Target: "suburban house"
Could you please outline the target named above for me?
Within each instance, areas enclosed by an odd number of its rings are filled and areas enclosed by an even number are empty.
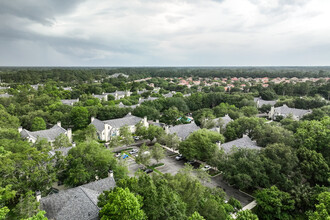
[[[123,126],[127,125],[132,133],[135,132],[137,124],[142,121],[143,125],[143,126],[148,127],[149,125],[147,121],[147,117],[142,118],[134,116],[130,113],[125,116],[125,117],[121,118],[102,121],[97,119],[93,117],[91,119],[91,124],[92,124],[96,127],[98,136],[100,140],[104,141],[108,141],[112,138],[111,137],[120,135],[119,130]]]
[[[216,118],[212,120],[215,124],[215,127],[214,127],[210,129],[209,130],[218,132],[219,134],[221,130],[224,130],[229,122],[233,121],[227,113],[224,117],[222,117]]]
[[[59,152],[62,154],[60,155],[67,156],[68,154],[68,152],[74,147],[73,145],[70,147],[64,147],[55,149],[48,152],[49,157],[50,156],[53,156],[57,153],[55,152]]]
[[[173,92],[169,92],[168,94],[164,94],[162,95],[166,98],[170,98],[173,97],[174,93],[175,94],[177,93],[175,91],[171,91]]]
[[[273,120],[280,116],[284,118],[288,117],[291,114],[294,120],[298,120],[302,118],[304,115],[312,113],[312,110],[307,110],[301,109],[291,108],[284,104],[283,106],[279,107],[272,107],[269,113],[269,118]]]
[[[222,144],[219,142],[218,144],[220,149],[223,149],[225,153],[230,153],[233,148],[235,147],[239,149],[245,148],[250,149],[254,149],[259,150],[262,148],[258,146],[257,146],[256,142],[251,140],[247,135],[243,135],[243,137],[239,139],[234,140],[226,143]]]
[[[7,98],[12,97],[14,96],[7,93],[3,94],[0,94],[0,98]]]
[[[77,99],[69,99],[61,100],[62,104],[67,105],[71,105],[72,106],[75,104],[73,103],[79,102],[79,98]]]
[[[125,97],[129,97],[131,94],[132,93],[128,90],[126,91],[116,91],[113,93],[104,93],[107,95],[111,95],[115,97],[115,100],[118,100]]]
[[[153,125],[158,127],[165,128],[166,124],[164,123],[159,122],[158,118],[157,120],[153,121],[148,121],[149,125]]]
[[[99,99],[101,101],[108,101],[108,94],[110,93],[105,94],[104,92],[103,94],[99,95],[92,94],[93,97]]]
[[[177,135],[181,141],[185,140],[189,135],[195,131],[199,130],[201,128],[194,123],[196,122],[191,122],[193,123],[186,124],[182,124],[174,126],[168,127],[170,126],[165,126],[165,130],[166,134],[177,134]]]
[[[130,108],[134,109],[139,106],[141,105],[139,104],[129,106],[125,105],[124,105],[121,101],[118,105],[119,108]]]
[[[21,137],[26,139],[30,142],[34,143],[37,141],[38,137],[47,139],[47,141],[51,143],[55,141],[56,137],[57,137],[61,134],[65,134],[68,138],[71,143],[72,141],[72,131],[70,128],[68,129],[67,130],[62,127],[61,126],[61,122],[59,122],[51,128],[46,130],[34,131],[29,131],[20,127],[19,126],[18,130],[21,135]]]
[[[100,208],[97,205],[98,201],[98,197],[103,191],[112,189],[115,187],[116,183],[113,177],[112,171],[109,171],[109,175],[107,178],[96,181],[77,187],[61,191],[59,193],[55,193],[42,198],[40,194],[41,193],[37,194],[37,199],[40,203],[40,209],[46,211],[45,216],[50,220],[94,220],[99,219],[98,217]]]
[[[72,91],[72,87],[63,87],[63,90],[68,91]]]
[[[259,97],[260,98],[254,98],[254,102],[255,102],[258,108],[260,108],[264,105],[269,105],[273,106],[275,105],[277,101],[275,100],[272,101],[264,100]]]
[[[148,98],[144,99],[139,98],[139,102],[140,104],[146,101],[153,101],[158,99],[158,97],[151,97],[149,96]]]
[[[45,86],[42,84],[34,84],[36,85],[31,85],[31,86],[34,90],[38,90],[40,86]]]
[[[130,77],[128,75],[121,73],[116,73],[114,74],[109,76],[109,78],[118,78],[120,76],[127,78]]]
[[[148,90],[144,89],[143,90],[139,91],[141,90],[137,90],[137,94],[141,95],[143,93],[148,92]]]
[[[3,90],[10,89],[10,87],[4,87],[0,86],[0,90]]]

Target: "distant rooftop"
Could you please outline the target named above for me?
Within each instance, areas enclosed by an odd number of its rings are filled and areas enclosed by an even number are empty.
[[[177,125],[172,127],[169,127],[168,130],[169,133],[172,134],[176,133],[178,137],[182,139],[182,140],[186,139],[189,135],[195,131],[199,130],[200,129],[193,121],[192,123],[186,124]]]
[[[230,152],[234,147],[241,148],[254,149],[258,150],[262,148],[258,146],[257,146],[256,142],[251,140],[249,137],[244,135],[243,138],[238,139],[222,144],[221,143],[221,147],[225,152],[226,153],[230,153]]]

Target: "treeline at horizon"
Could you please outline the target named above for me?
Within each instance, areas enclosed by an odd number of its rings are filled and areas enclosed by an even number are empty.
[[[217,77],[221,78],[226,77],[249,77],[254,78],[267,77],[271,78],[282,77],[290,78],[295,77],[299,78],[310,77],[316,78],[321,77],[330,77],[330,67],[0,67],[0,76],[1,82],[10,83],[14,82],[19,83],[28,83],[32,84],[45,82],[51,79],[56,81],[69,82],[81,82],[95,80],[99,80],[110,75],[117,73],[121,73],[129,75],[131,80],[149,77]]]

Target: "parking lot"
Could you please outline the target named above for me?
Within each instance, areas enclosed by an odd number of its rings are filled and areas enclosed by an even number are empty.
[[[223,180],[222,175],[221,175],[214,177],[210,178],[210,182],[203,182],[204,185],[210,187],[217,187],[221,188],[225,191],[227,195],[227,200],[231,197],[233,197],[240,201],[243,207],[253,201],[253,197],[250,196],[229,185]],[[155,168],[159,171],[163,173],[169,173],[173,175],[177,174],[184,166],[184,165],[186,161],[184,160],[179,160],[179,161],[175,159],[175,155],[171,152],[167,150],[166,153],[167,156],[159,162],[165,164],[164,166]],[[142,168],[143,166],[136,163],[134,159],[130,157],[128,157],[124,159],[128,167],[129,172],[129,176],[134,176],[135,172],[137,172],[139,168]],[[156,161],[153,159],[151,159],[151,164],[156,164]],[[194,167],[196,168],[200,165],[198,164]],[[132,148],[138,149],[138,147],[134,147]]]
[[[173,175],[174,175],[179,172],[179,170],[183,168],[184,166],[184,161],[182,160],[179,161],[175,160],[175,156],[170,156],[172,157],[166,156],[161,162],[165,164],[163,167],[160,167],[156,169],[163,173],[169,173]]]

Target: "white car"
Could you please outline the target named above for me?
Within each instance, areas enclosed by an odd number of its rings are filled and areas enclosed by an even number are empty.
[[[183,155],[181,154],[180,154],[174,158],[179,161],[179,160],[183,159]]]
[[[206,165],[201,169],[206,171],[210,169],[212,168],[208,165]]]
[[[138,153],[138,149],[133,149],[128,153],[133,154],[134,154]]]

